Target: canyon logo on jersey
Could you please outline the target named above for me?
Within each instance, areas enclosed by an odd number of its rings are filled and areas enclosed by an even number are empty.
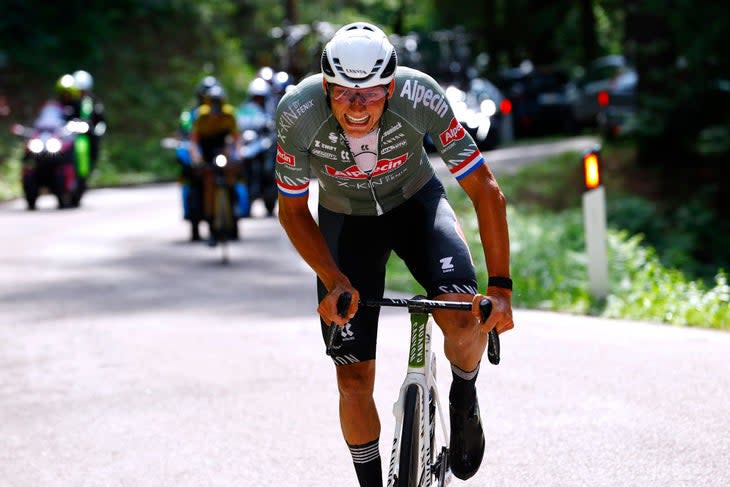
[[[455,119],[457,118],[452,118],[451,122],[448,128],[444,131],[439,134],[440,140],[444,147],[455,141],[462,139],[465,135],[465,130],[461,124]]]
[[[284,164],[292,166],[296,165],[295,164],[295,160],[294,156],[288,153],[282,149],[281,145],[277,144],[276,157],[276,162],[280,164]]]
[[[395,170],[402,166],[407,160],[408,155],[407,153],[392,159],[383,159],[377,162],[371,173],[371,177],[376,177]],[[330,176],[348,179],[365,179],[369,176],[364,172],[355,164],[343,170],[339,170],[325,164],[325,170]]]

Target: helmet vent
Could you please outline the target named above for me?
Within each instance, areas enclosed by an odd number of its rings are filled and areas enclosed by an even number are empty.
[[[327,56],[326,49],[322,51],[321,62],[322,71],[323,71],[325,75],[332,77],[334,77],[335,73],[329,61]]]
[[[396,68],[397,64],[397,56],[395,51],[393,51],[388,62],[380,76],[382,78],[388,78],[392,76]],[[382,60],[379,61],[378,68],[382,64]]]

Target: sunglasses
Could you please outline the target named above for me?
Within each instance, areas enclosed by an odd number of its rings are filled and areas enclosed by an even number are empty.
[[[333,99],[338,102],[347,102],[352,104],[356,98],[359,98],[362,104],[369,105],[375,104],[386,98],[388,91],[386,86],[378,86],[370,88],[356,89],[348,88],[337,85],[328,85],[328,92]]]

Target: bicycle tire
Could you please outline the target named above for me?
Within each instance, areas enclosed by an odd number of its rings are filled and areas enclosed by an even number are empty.
[[[421,415],[421,405],[420,390],[418,386],[412,384],[407,387],[404,404],[404,414],[400,442],[398,477],[397,487],[417,487],[419,483],[421,439],[421,431],[420,427]]]
[[[218,234],[217,237],[222,243],[232,238],[233,234],[233,226],[235,222],[233,218],[233,213],[227,188],[220,187],[216,189],[216,194],[215,227]]]

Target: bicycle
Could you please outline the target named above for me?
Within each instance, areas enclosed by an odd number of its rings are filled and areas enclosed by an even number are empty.
[[[429,300],[420,295],[409,299],[386,298],[361,300],[360,305],[375,307],[387,306],[408,308],[411,319],[410,343],[407,373],[394,406],[395,426],[387,483],[387,487],[427,487],[433,485],[440,487],[448,485],[452,477],[449,464],[449,438],[436,383],[436,355],[431,349],[432,311],[438,309],[471,311],[471,302],[464,302]],[[487,357],[490,363],[497,365],[500,360],[500,346],[498,333],[493,328],[488,335]],[[328,330],[327,341],[327,354],[332,355],[341,345],[340,327],[332,325]],[[351,299],[350,293],[343,293],[338,300],[338,311],[343,317]],[[492,302],[485,297],[480,304],[482,317],[485,321],[491,312]],[[441,434],[436,436],[436,421],[438,417]]]
[[[233,163],[223,154],[219,154],[214,157],[213,164],[209,165],[212,172],[214,190],[213,203],[213,213],[212,226],[211,230],[218,244],[221,248],[222,256],[222,263],[226,264],[229,260],[227,241],[239,239],[238,223],[234,213],[232,197],[232,192],[231,185],[228,184],[226,174],[228,165]]]

